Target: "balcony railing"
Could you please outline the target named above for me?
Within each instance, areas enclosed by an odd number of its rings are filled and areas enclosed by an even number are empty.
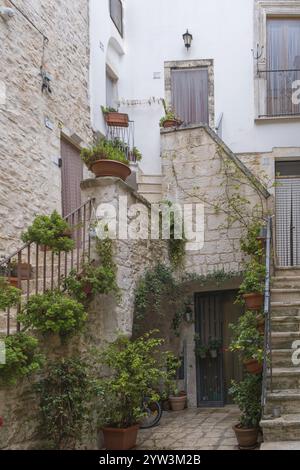
[[[277,70],[271,70],[259,71],[259,76],[265,81],[264,85],[265,89],[265,102],[263,103],[259,117],[283,117],[300,116],[300,103],[296,103],[296,92],[300,87],[297,81],[300,81],[300,69],[291,69],[287,70],[279,69]],[[260,94],[262,100],[264,100],[261,95]]]
[[[135,144],[134,143],[134,121],[129,121],[128,127],[122,127],[107,125],[106,128],[106,138],[111,141],[117,142],[119,148],[124,152],[126,158],[132,163],[136,163],[136,159],[134,153],[134,148]]]
[[[123,37],[123,8],[122,1],[120,0],[110,0],[110,15],[112,20],[121,36]]]

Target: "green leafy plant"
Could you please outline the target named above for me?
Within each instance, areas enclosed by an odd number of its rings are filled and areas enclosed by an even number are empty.
[[[108,367],[111,372],[111,376],[102,380],[99,388],[102,399],[100,408],[101,412],[101,425],[119,428],[127,428],[137,423],[144,415],[142,404],[142,398],[146,396],[151,400],[159,400],[159,395],[157,391],[161,381],[168,380],[169,374],[166,369],[167,364],[170,360],[171,353],[161,353],[161,347],[164,341],[153,336],[158,332],[154,331],[144,335],[136,340],[132,340],[127,337],[121,336],[104,350],[99,357],[100,363]]]
[[[104,115],[109,113],[112,112],[118,112],[118,110],[112,107],[107,107],[101,106],[102,113],[104,114]]]
[[[57,362],[49,364],[46,369],[44,378],[40,381],[37,387],[41,399],[40,404],[43,420],[43,433],[56,449],[74,449],[76,442],[80,441],[80,436],[83,428],[89,420],[91,412],[90,402],[96,393],[96,382],[92,377],[88,365],[80,358],[74,358],[70,359],[62,359]]]
[[[18,305],[21,299],[21,290],[14,287],[10,285],[8,281],[4,278],[0,278],[0,310],[4,310],[11,307]]]
[[[5,364],[0,364],[0,379],[2,383],[15,384],[17,380],[30,375],[31,374],[38,371],[44,363],[44,358],[38,351],[38,340],[24,333],[17,333],[13,335],[4,337],[2,339],[5,345],[5,350],[6,360]]]
[[[255,220],[247,229],[247,234],[245,238],[241,239],[241,248],[243,252],[247,254],[258,258],[263,255],[263,250],[260,241],[257,239],[260,235],[263,225],[262,221]]]
[[[59,333],[62,337],[68,335],[74,334],[81,330],[87,318],[83,305],[70,297],[58,291],[54,291],[31,296],[18,317],[18,320],[23,324],[25,328],[33,327],[43,334],[50,333]]]
[[[221,348],[222,344],[222,340],[220,339],[213,338],[209,338],[209,341],[208,346],[209,350],[212,350],[217,351]]]
[[[243,281],[240,287],[239,294],[253,293],[263,293],[264,289],[264,284],[265,280],[266,270],[265,266],[255,259],[254,258],[247,263]]]
[[[66,252],[71,251],[74,247],[74,242],[70,237],[71,228],[67,222],[59,215],[57,211],[54,211],[50,216],[42,215],[37,216],[27,231],[23,233],[21,238],[24,243],[30,242],[34,242],[40,245],[47,246],[57,253],[62,251]]]
[[[209,349],[208,345],[202,343],[200,336],[197,333],[194,338],[195,344],[195,354],[196,356],[201,358],[202,359],[206,358]]]
[[[252,311],[248,311],[243,315],[241,316],[236,324],[231,324],[230,327],[233,332],[233,338],[229,348],[231,351],[239,353],[243,358],[246,361],[254,359],[261,363],[263,362],[264,352],[264,339],[257,329],[257,313]]]
[[[233,396],[234,403],[238,405],[241,412],[240,422],[240,426],[245,429],[258,428],[261,417],[261,378],[262,377],[250,374],[247,374],[244,380],[239,383],[232,381],[231,387],[228,392]]]
[[[166,113],[165,116],[162,117],[159,122],[160,127],[163,127],[165,122],[169,120],[173,120],[178,122],[179,123],[181,122],[179,118],[177,116],[175,112],[170,108],[168,108]]]
[[[86,166],[90,169],[93,164],[94,163],[99,160],[105,160],[103,159],[118,161],[125,164],[129,164],[123,149],[120,148],[117,142],[109,141],[104,138],[100,138],[94,145],[89,148],[83,148],[81,151],[81,157]]]
[[[138,148],[134,146],[132,150],[132,154],[133,156],[136,161],[141,161],[142,159],[142,154]]]

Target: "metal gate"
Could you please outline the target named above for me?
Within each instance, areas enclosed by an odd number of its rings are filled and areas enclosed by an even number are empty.
[[[277,261],[279,266],[300,266],[300,178],[283,178],[278,180],[277,179],[276,194],[276,239]]]
[[[212,358],[209,353],[204,359],[197,357],[197,384],[198,406],[211,407],[209,406],[221,407],[225,405],[224,392],[223,367],[223,349],[222,346],[216,358]],[[195,302],[196,310],[196,333],[202,345],[208,345],[211,339],[223,340],[223,325],[222,302],[222,293],[213,293],[209,294],[196,294]]]

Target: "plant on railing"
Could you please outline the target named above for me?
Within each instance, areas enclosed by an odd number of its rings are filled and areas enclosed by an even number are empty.
[[[70,239],[71,228],[67,222],[59,215],[57,211],[54,211],[50,216],[42,215],[37,216],[30,227],[23,233],[21,238],[24,243],[30,243],[34,242],[45,247],[48,247],[56,253],[61,252],[70,252],[75,246],[74,240]]]
[[[0,278],[0,310],[5,310],[6,308],[10,308],[18,305],[21,299],[21,290],[14,287],[10,285],[8,281],[4,278]]]
[[[196,334],[194,338],[195,343],[195,347],[194,352],[195,350],[195,355],[201,359],[205,359],[207,356],[209,349],[208,345],[204,344],[203,343],[199,334]]]
[[[5,346],[5,364],[0,364],[0,379],[2,383],[15,384],[17,380],[26,377],[40,369],[44,362],[44,357],[38,351],[38,340],[24,333],[17,333],[13,335],[4,337],[3,338]]]
[[[89,148],[83,148],[81,151],[81,157],[86,166],[90,169],[94,163],[100,160],[112,160],[120,162],[128,165],[128,161],[125,155],[124,151],[121,150],[117,144],[104,138],[100,138],[94,145]]]
[[[248,311],[243,315],[241,316],[236,324],[231,324],[230,327],[233,332],[233,338],[229,348],[231,351],[239,353],[242,357],[247,370],[257,373],[261,372],[261,367],[264,356],[264,339],[257,329],[258,319],[256,312],[252,311]]]
[[[80,439],[83,428],[89,420],[91,413],[90,403],[96,392],[96,383],[92,377],[88,366],[81,358],[63,359],[57,362],[48,364],[44,374],[45,376],[37,385],[37,390],[40,396],[40,406],[43,418],[42,431],[45,437],[55,449],[74,449],[76,444]]]
[[[74,334],[80,331],[88,318],[83,305],[70,297],[58,291],[48,292],[31,296],[23,308],[21,313],[17,318],[25,328],[33,328],[43,334],[52,333],[57,333],[62,337]]]
[[[239,424],[234,427],[237,438],[241,448],[251,448],[255,447],[257,443],[258,431],[262,411],[261,408],[261,391],[262,381],[260,376],[251,375],[247,374],[244,380],[239,383],[232,381],[231,387],[228,394],[232,395],[234,403],[239,407],[241,414]]]

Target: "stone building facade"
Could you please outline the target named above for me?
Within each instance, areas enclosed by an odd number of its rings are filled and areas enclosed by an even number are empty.
[[[38,2],[34,0],[18,3],[18,10],[8,1],[3,2],[9,7],[14,8],[14,16],[7,19],[0,18],[0,52],[1,60],[0,81],[1,85],[0,124],[0,255],[7,255],[20,246],[20,234],[31,221],[36,213],[48,213],[55,209],[61,210],[61,171],[59,164],[61,153],[61,137],[63,136],[75,146],[88,142],[91,136],[89,99],[88,95],[89,75],[89,4],[86,0]],[[42,79],[41,72],[49,74],[51,78],[50,85],[52,92],[42,91]]]

